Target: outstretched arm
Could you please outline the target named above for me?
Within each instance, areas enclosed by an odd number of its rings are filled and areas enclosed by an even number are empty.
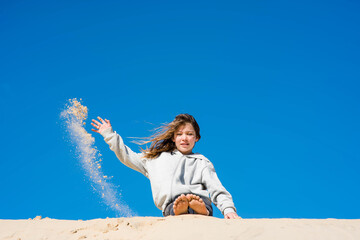
[[[133,169],[142,173],[147,177],[147,171],[145,168],[144,162],[142,158],[142,154],[135,153],[128,147],[124,143],[120,135],[113,131],[109,120],[105,119],[104,121],[101,117],[97,117],[99,121],[93,119],[91,125],[96,129],[90,129],[93,131],[99,133],[103,136],[106,143],[109,144],[110,149],[114,152],[120,161],[127,166]]]
[[[97,117],[99,121],[92,119],[92,121],[91,125],[95,128],[97,129],[90,129],[93,131],[101,134],[103,131],[109,128],[111,128],[111,126],[110,121],[106,119],[104,120],[100,117],[99,116]]]

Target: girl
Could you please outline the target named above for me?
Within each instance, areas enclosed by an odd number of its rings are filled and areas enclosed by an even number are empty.
[[[201,139],[199,126],[193,116],[186,114],[179,114],[172,122],[161,127],[159,132],[150,137],[143,143],[151,143],[151,146],[140,153],[136,153],[124,144],[122,139],[112,128],[109,120],[98,117],[98,121],[93,119],[91,124],[95,129],[91,130],[100,133],[122,163],[146,176],[150,180],[154,202],[157,207],[162,210],[164,216],[186,214],[199,214],[209,216],[213,216],[211,201],[218,207],[226,219],[230,219],[241,218],[236,214],[236,210],[230,194],[222,185],[217,176],[214,168],[211,162],[203,155],[192,152],[196,142]]]

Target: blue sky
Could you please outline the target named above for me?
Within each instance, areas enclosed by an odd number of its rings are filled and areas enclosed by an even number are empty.
[[[127,137],[142,137],[151,135],[150,130],[184,112],[194,115],[201,128],[202,139],[196,144],[195,151],[206,155],[213,163],[220,179],[233,196],[239,215],[245,218],[360,218],[360,155],[359,151],[360,135],[360,83],[360,32],[360,4],[356,1],[180,1],[0,1],[0,122],[2,127],[0,169],[0,219],[24,219],[37,216],[64,219],[85,219],[115,217],[115,213],[105,205],[93,189],[74,153],[74,148],[65,131],[60,113],[69,98],[82,98],[89,111],[89,119],[101,116],[110,119],[114,129],[124,137],[126,143],[136,152],[140,149]],[[142,175],[122,165],[104,142],[100,135],[95,135],[97,147],[103,156],[103,170],[106,175],[113,176],[112,183],[118,187],[121,197],[138,216],[162,216],[153,203],[149,181]],[[217,209],[214,216],[222,217]],[[91,130],[89,120],[85,129]]]

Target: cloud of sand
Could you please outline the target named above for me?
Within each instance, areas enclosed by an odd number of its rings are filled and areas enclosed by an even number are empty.
[[[133,215],[133,214],[129,207],[120,199],[121,195],[117,191],[114,185],[109,181],[111,177],[106,176],[102,171],[101,163],[102,161],[100,153],[94,145],[95,141],[94,137],[90,134],[84,128],[88,114],[88,108],[81,103],[81,100],[74,99],[69,99],[69,100],[64,109],[60,114],[61,118],[64,122],[71,141],[75,149],[77,159],[79,160],[96,193],[98,193],[105,204],[113,210],[114,210],[117,216],[129,217]]]

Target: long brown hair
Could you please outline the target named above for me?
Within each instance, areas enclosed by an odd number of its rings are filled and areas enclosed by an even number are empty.
[[[192,124],[196,134],[198,140],[201,138],[200,133],[200,128],[194,117],[189,114],[178,114],[172,122],[163,125],[159,127],[154,129],[155,133],[151,136],[146,138],[138,144],[144,144],[151,143],[150,147],[146,149],[140,149],[144,154],[144,158],[152,159],[156,158],[163,152],[168,152],[172,151],[176,149],[176,145],[173,141],[174,134],[180,126],[184,125],[184,124],[188,123]]]

